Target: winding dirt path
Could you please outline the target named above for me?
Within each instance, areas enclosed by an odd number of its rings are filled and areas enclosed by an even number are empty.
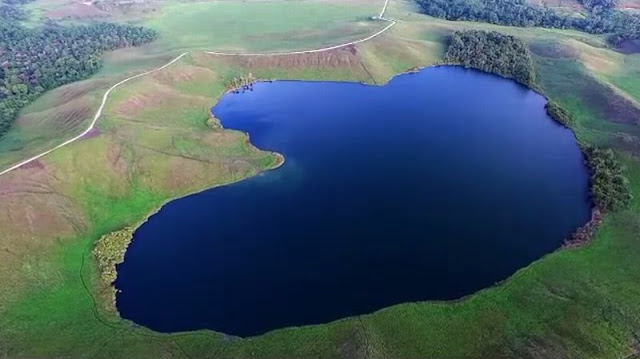
[[[95,128],[97,122],[101,116],[107,101],[111,92],[120,86],[134,79],[148,75],[162,70],[168,67],[191,52],[184,52],[166,64],[158,68],[129,77],[115,84],[108,89],[103,96],[102,101],[88,128],[80,134],[50,149],[14,165],[0,172],[0,176],[4,175],[23,166],[43,157],[82,138]],[[386,11],[390,0],[385,0],[384,5],[377,19],[390,23],[381,30],[365,38],[358,40],[329,47],[317,49],[298,51],[266,53],[231,53],[208,51],[204,53],[224,56],[275,56],[316,53],[337,49],[365,42],[370,40],[384,33],[397,23],[396,21],[383,17]]]

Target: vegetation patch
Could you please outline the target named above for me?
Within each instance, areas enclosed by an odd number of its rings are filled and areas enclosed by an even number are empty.
[[[207,118],[206,124],[208,127],[215,130],[222,129],[221,121],[212,113],[210,111],[209,115],[208,120]]]
[[[592,197],[597,207],[606,211],[613,211],[622,209],[628,206],[632,199],[629,183],[623,172],[623,167],[617,160],[614,153],[611,149],[603,149],[592,146],[589,146],[584,149],[591,172]]]
[[[102,302],[112,311],[116,311],[115,302],[116,290],[112,284],[117,278],[116,266],[124,261],[126,251],[133,237],[134,228],[129,227],[122,230],[113,232],[102,236],[98,241],[93,251],[94,257],[98,265],[101,281],[101,286],[103,289],[100,294],[109,299]]]
[[[526,44],[513,36],[503,34],[493,31],[489,32],[476,30],[455,32],[449,38],[449,46],[444,56],[444,63],[459,64],[468,68],[472,68],[513,79],[532,88],[535,80],[535,72],[530,52]]]
[[[569,113],[557,103],[550,100],[545,106],[545,108],[550,117],[559,123],[568,128],[572,127],[573,121]]]
[[[601,224],[603,220],[603,213],[597,208],[593,208],[590,220],[586,224],[576,230],[576,231],[571,237],[571,238],[565,241],[564,246],[566,248],[573,248],[578,247],[586,243],[592,239],[595,235],[598,228]]]
[[[234,77],[225,81],[225,88],[229,91],[236,93],[247,90],[251,89],[251,87],[254,83],[258,81],[251,72],[247,76],[240,76]]]

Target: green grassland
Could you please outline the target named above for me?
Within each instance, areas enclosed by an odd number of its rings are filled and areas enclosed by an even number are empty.
[[[281,358],[632,358],[640,348],[640,175],[638,109],[639,88],[632,77],[640,68],[636,55],[622,55],[606,49],[603,38],[571,31],[514,28],[442,21],[417,14],[409,1],[392,1],[387,15],[400,21],[389,33],[353,48],[313,54],[267,57],[225,57],[194,52],[165,70],[127,83],[113,93],[95,135],[48,155],[35,164],[0,177],[0,229],[0,357],[135,358],[243,358],[248,357]],[[139,224],[168,200],[242,179],[277,165],[277,156],[252,147],[243,133],[206,127],[210,107],[223,95],[226,80],[250,72],[259,78],[353,81],[382,84],[398,73],[411,68],[436,64],[441,60],[448,32],[466,28],[494,29],[523,38],[533,50],[541,91],[573,114],[575,134],[580,142],[612,146],[625,165],[635,198],[628,210],[607,215],[593,242],[578,248],[557,250],[516,273],[505,282],[458,301],[409,303],[323,325],[278,330],[255,338],[239,339],[208,331],[168,335],[156,333],[119,318],[112,310],[91,253],[96,240],[105,234]],[[73,132],[48,119],[84,106],[94,109],[105,86],[135,69],[146,68],[182,45],[165,52],[149,48],[119,51],[125,59],[108,58],[104,74],[44,95],[22,114],[29,117],[16,130],[33,137],[39,123],[44,137],[54,128],[57,136]],[[278,50],[305,46],[287,41],[287,32],[297,32],[294,25],[264,25],[279,35],[269,44],[250,43],[251,35],[239,35],[227,44],[214,40],[227,49]],[[328,5],[324,17],[338,29],[351,19]],[[284,14],[294,1],[273,1],[257,4],[249,2],[242,6],[278,6]],[[191,41],[189,46],[203,46],[203,39],[192,35],[173,34],[175,41]],[[16,146],[18,133],[0,141],[0,151]],[[12,152],[17,157],[32,150],[28,142]],[[325,7],[325,1],[305,1],[306,6]],[[80,103],[63,106],[75,97],[88,99]],[[316,44],[329,42],[319,32]],[[376,1],[368,14],[380,11]]]
[[[195,3],[173,3],[162,7],[159,13],[141,24],[158,30],[162,36],[156,46],[178,51],[186,49],[197,49],[235,52],[287,50],[310,48],[317,48],[334,45],[338,41],[346,42],[365,37],[383,27],[381,23],[369,20],[372,8],[376,6],[376,1],[337,2],[297,1],[288,1],[285,12],[279,2],[256,2],[248,6],[244,2],[224,1]],[[274,50],[274,43],[279,45]]]

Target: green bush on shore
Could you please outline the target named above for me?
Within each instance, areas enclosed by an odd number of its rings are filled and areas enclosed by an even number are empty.
[[[610,149],[603,149],[591,146],[584,148],[584,149],[591,172],[591,191],[593,200],[596,206],[601,209],[607,211],[613,211],[622,209],[626,207],[630,204],[632,197],[629,185],[627,178],[623,174],[623,167],[615,157],[614,152]]]
[[[117,278],[116,265],[122,263],[124,260],[125,253],[132,238],[134,229],[130,228],[127,228],[122,230],[106,234],[99,239],[93,251],[94,256],[100,269],[101,277],[105,284],[111,285]]]
[[[126,228],[119,231],[109,233],[101,237],[97,242],[92,252],[98,266],[101,282],[99,286],[99,295],[105,297],[104,301],[107,310],[113,312],[118,312],[115,306],[116,294],[116,290],[113,284],[117,277],[117,273],[116,266],[124,261],[125,254],[132,239],[134,230],[133,228]]]
[[[550,117],[556,121],[564,126],[569,128],[573,125],[573,121],[571,117],[567,111],[555,102],[549,101],[545,106],[545,108]]]

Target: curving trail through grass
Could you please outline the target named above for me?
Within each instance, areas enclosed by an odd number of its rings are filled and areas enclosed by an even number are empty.
[[[141,77],[163,70],[191,52],[184,52],[166,64],[158,68],[129,77],[115,84],[108,89],[103,96],[102,101],[89,126],[85,131],[74,137],[50,149],[14,165],[0,172],[0,176],[4,175],[23,166],[43,157],[82,138],[95,128],[105,106],[111,92],[120,86],[134,79]],[[317,49],[285,52],[263,53],[231,53],[208,51],[204,53],[223,56],[276,56],[317,53],[341,48],[365,42],[370,40],[384,33],[397,23],[396,21],[383,17],[386,11],[390,0],[385,0],[383,7],[377,19],[390,23],[381,30],[365,38],[358,40],[329,47]]]

